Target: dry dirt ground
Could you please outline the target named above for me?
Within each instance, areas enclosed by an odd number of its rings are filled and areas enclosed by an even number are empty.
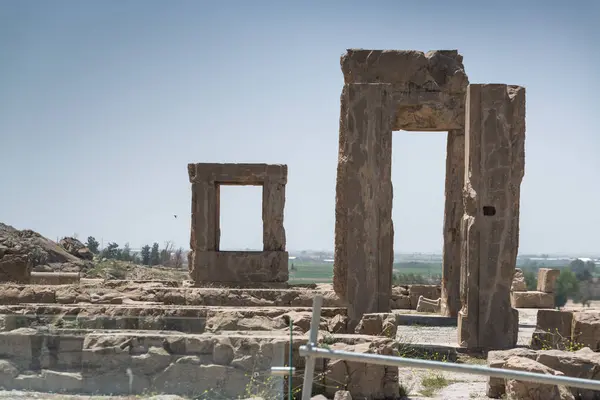
[[[451,400],[474,399],[489,399],[485,394],[487,377],[469,374],[451,373],[417,369],[402,368],[399,372],[401,382],[409,391],[409,399],[438,399]],[[398,339],[403,338],[409,342],[455,345],[457,334],[456,327],[428,327],[398,326]],[[518,345],[529,345],[535,327],[537,315],[537,309],[519,309],[519,325],[520,323]],[[467,363],[478,365],[486,365],[485,360],[475,359],[467,359]],[[582,309],[581,305],[568,302],[565,308],[572,309]],[[593,301],[589,309],[600,309],[600,301]]]
[[[168,395],[133,396],[124,397],[118,396],[88,396],[66,395],[18,391],[0,391],[0,400],[8,400],[12,399],[19,400],[42,400],[40,399],[49,400],[184,400],[184,398],[178,396]]]

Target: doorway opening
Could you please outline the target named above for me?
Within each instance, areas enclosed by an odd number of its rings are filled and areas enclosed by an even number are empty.
[[[441,284],[443,240],[447,138],[447,132],[425,132],[399,131],[392,134],[392,172],[393,196],[392,217],[394,225],[394,284]]]

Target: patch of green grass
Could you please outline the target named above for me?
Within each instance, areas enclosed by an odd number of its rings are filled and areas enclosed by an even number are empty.
[[[443,375],[438,374],[432,375],[427,376],[422,379],[421,384],[422,388],[420,392],[423,396],[431,397],[438,391],[448,386],[453,382],[445,378]]]
[[[289,284],[316,283],[331,283],[333,276],[333,263],[327,263],[320,261],[312,262],[308,261],[294,262],[290,261],[289,280]],[[393,264],[393,272],[396,274],[410,274],[427,276],[434,275],[441,275],[442,271],[441,263],[409,262],[402,262]],[[294,269],[290,269],[293,263]]]
[[[458,358],[457,363],[476,365],[486,365],[487,363],[487,356],[478,356],[464,355],[460,355]]]

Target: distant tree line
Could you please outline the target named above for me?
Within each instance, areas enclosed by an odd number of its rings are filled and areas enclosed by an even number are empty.
[[[100,249],[99,243],[93,236],[89,236],[85,244],[90,251],[101,258],[124,261],[147,266],[155,266],[159,265],[168,266],[176,268],[180,268],[183,264],[184,250],[182,247],[175,249],[173,243],[169,241],[165,242],[165,246],[161,249],[158,243],[153,243],[152,246],[148,245],[144,245],[139,253],[132,252],[128,243],[121,247],[115,242],[109,242],[105,249]]]

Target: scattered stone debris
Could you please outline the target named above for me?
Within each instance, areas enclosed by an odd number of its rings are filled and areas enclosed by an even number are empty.
[[[77,239],[73,237],[65,237],[59,241],[59,245],[65,249],[70,254],[84,260],[92,260],[94,256],[92,252],[82,243]]]
[[[0,282],[7,282],[24,283],[29,282],[31,271],[48,272],[80,272],[93,266],[90,262],[76,257],[54,242],[31,230],[17,230],[11,226],[0,223]]]

